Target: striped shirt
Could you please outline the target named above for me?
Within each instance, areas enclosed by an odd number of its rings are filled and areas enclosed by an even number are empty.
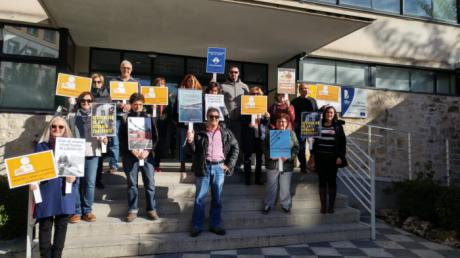
[[[320,154],[334,154],[336,149],[336,132],[334,127],[333,126],[327,127],[323,125],[321,129],[320,137],[316,139],[317,143],[317,153]]]

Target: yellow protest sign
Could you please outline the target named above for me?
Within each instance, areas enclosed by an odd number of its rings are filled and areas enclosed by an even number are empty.
[[[267,110],[267,96],[260,96],[245,95],[241,96],[241,114],[244,115],[253,115],[262,114],[266,112]]]
[[[318,84],[317,86],[316,99],[321,100],[329,101],[334,102],[339,102],[340,92],[340,87],[336,86],[326,85]]]
[[[91,88],[92,80],[91,78],[71,75],[69,74],[59,73],[56,86],[56,90],[55,94],[59,96],[73,97],[77,97],[83,92],[90,92]]]
[[[142,93],[145,99],[145,105],[168,105],[168,88],[166,87],[161,87],[145,86],[141,86],[141,95]]]
[[[12,158],[10,158],[5,160],[5,165],[7,173],[10,188],[14,188],[58,177],[57,176],[57,170],[55,164],[53,152],[51,150]]]
[[[308,95],[308,96],[316,99],[317,95],[317,86],[314,84],[308,84],[307,87],[309,88],[309,92],[310,92]]]
[[[110,95],[112,100],[129,100],[130,96],[134,93],[138,93],[138,82],[127,82],[115,81],[111,81],[110,84]]]

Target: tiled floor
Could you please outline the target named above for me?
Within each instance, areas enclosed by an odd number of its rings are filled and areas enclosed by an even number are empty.
[[[410,257],[433,258],[443,257],[454,258],[460,258],[460,249],[456,249],[451,247],[434,243],[404,231],[379,222],[377,225],[377,238],[374,242],[365,240],[359,241],[325,242],[279,247],[249,248],[243,249],[184,253],[166,254],[156,255],[147,257],[164,258],[261,258],[294,257],[345,257],[349,258],[368,257]]]

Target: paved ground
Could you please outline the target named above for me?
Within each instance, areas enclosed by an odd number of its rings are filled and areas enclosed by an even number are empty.
[[[143,257],[168,258],[257,258],[306,257],[345,257],[349,258],[368,257],[407,257],[440,258],[444,257],[455,258],[460,258],[460,249],[456,249],[451,247],[434,243],[399,229],[390,226],[381,222],[377,222],[377,237],[376,241],[362,240],[364,241],[352,241],[326,242],[278,247],[254,248],[214,251],[183,253],[166,254]]]

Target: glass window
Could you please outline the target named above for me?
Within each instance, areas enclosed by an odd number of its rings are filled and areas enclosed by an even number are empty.
[[[108,71],[119,71],[120,63],[121,63],[120,52],[118,51],[109,50],[93,49],[91,53],[91,70]]]
[[[257,83],[261,84],[262,88],[264,88],[268,85],[264,85],[266,84],[267,72],[267,68],[265,65],[251,64],[245,64],[243,65],[244,69],[243,82],[254,83],[258,84]]]
[[[4,42],[2,50],[4,54],[23,55],[27,56],[48,57],[59,58],[59,33],[56,31],[41,29],[34,28],[5,25],[2,31],[2,37]],[[45,32],[48,31],[54,32],[54,42],[50,42],[44,38],[36,37],[31,37],[27,34],[37,33],[37,36],[40,30],[42,35],[46,35]]]
[[[49,42],[51,43],[55,43],[56,37],[57,32],[53,30],[49,30],[45,29],[44,32],[44,39]]]
[[[56,66],[34,64],[7,62],[0,62],[0,85],[0,107],[7,108],[22,108],[45,109],[54,109],[54,86],[56,82]]]
[[[434,93],[434,79],[433,72],[429,71],[411,71],[411,91],[416,92]]]
[[[375,82],[376,88],[381,88],[395,90],[400,90],[409,91],[409,72],[407,69],[387,67],[377,66],[376,69],[376,75]]]
[[[456,22],[457,20],[457,9],[456,0],[433,0],[433,18],[447,21]]]
[[[455,94],[455,92],[454,83],[451,83],[451,77],[449,74],[445,74],[439,73],[436,77],[436,85],[437,93],[446,94]]]
[[[415,16],[427,17],[431,17],[432,11],[432,9],[431,0],[404,0],[404,14],[407,14]]]
[[[191,73],[197,76],[197,77],[206,76],[206,59],[192,58],[187,58],[187,73]]]
[[[335,4],[337,3],[337,0],[314,0],[318,2],[323,2]]]
[[[372,3],[373,8],[377,10],[388,12],[396,13],[400,13],[400,0],[383,0],[385,1],[379,0],[373,0]]]
[[[304,59],[302,66],[301,80],[305,81],[318,82],[324,83],[335,84],[335,61],[315,59]]]
[[[337,84],[347,86],[367,86],[368,70],[368,66],[364,64],[358,64],[342,62],[337,62]]]
[[[154,60],[155,64],[154,69],[155,75],[160,75],[167,78],[170,76],[176,76],[183,77],[184,75],[184,57],[165,55],[158,55],[158,57]]]
[[[35,36],[38,36],[38,29],[36,28],[30,27],[29,26],[26,30],[28,34]]]
[[[357,6],[360,7],[371,8],[371,0],[340,0],[340,4],[345,5]]]
[[[151,68],[151,60],[149,56],[147,54],[143,53],[126,52],[124,55],[123,59],[125,59],[131,62],[133,66],[133,72],[134,78],[136,74],[151,74],[152,69]]]

